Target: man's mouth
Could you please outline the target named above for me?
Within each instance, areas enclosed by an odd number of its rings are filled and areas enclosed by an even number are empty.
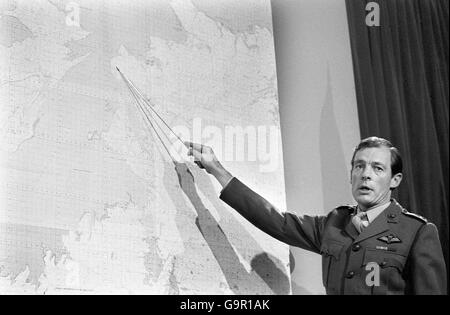
[[[358,189],[359,191],[364,192],[369,192],[373,190],[368,186],[364,185],[363,185],[361,185]]]

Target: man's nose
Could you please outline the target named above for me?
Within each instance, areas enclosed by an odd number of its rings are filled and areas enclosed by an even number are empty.
[[[365,166],[361,174],[362,179],[367,180],[367,179],[371,179],[371,178],[373,174],[372,168],[369,166]]]

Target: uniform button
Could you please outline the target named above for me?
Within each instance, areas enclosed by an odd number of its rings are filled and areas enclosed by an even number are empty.
[[[396,217],[396,214],[392,213],[391,213],[387,216],[391,219],[392,219]]]
[[[361,246],[359,244],[355,244],[354,246],[353,244],[352,250],[355,251],[355,252],[360,250]]]
[[[380,267],[384,268],[387,264],[387,262],[386,261],[382,261],[380,264]]]
[[[346,276],[346,278],[350,279],[354,277],[355,273],[353,271],[349,271]]]

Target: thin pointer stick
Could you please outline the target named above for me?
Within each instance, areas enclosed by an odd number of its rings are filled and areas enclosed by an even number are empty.
[[[165,148],[168,154],[169,154],[173,161],[175,161],[175,160],[172,156],[169,149],[168,150],[167,146],[161,137],[158,131],[156,130],[155,125],[158,127],[161,131],[162,134],[169,143],[171,143],[170,140],[166,134],[161,129],[161,127],[155,122],[155,124],[154,126],[149,116],[151,114],[146,113],[144,109],[139,102],[139,105],[143,114],[145,115],[146,119],[147,122],[149,123],[159,139]]]
[[[140,104],[138,99],[130,87],[130,86],[127,85],[135,101],[136,108],[137,107],[142,113],[147,118],[143,120],[150,124],[151,127],[155,133],[159,140],[162,144],[164,148],[169,155],[173,162],[175,162],[175,160],[172,156],[169,150],[157,131],[147,114],[147,113],[143,111],[143,109]]]
[[[146,120],[151,126],[162,144],[171,158],[174,164],[175,163],[176,165],[176,160],[173,158],[159,134],[156,130],[149,117],[149,116],[153,118],[153,116],[142,106],[137,97],[132,89],[129,90],[132,94],[136,102],[140,108],[142,113],[144,114],[147,119]],[[167,135],[163,130],[156,120],[155,121],[156,126],[160,129],[162,133],[168,142],[171,143],[171,141]],[[199,163],[195,162],[201,168],[205,168]],[[189,169],[189,165],[185,164],[188,169]]]
[[[130,91],[136,99],[142,111],[146,111],[149,116],[153,118],[153,117],[146,107],[142,105],[140,101],[144,101],[151,110],[151,106],[145,99],[141,94],[138,94],[139,92],[126,77],[121,73],[122,77]],[[166,139],[169,143],[173,143],[172,142],[169,138],[166,133],[156,119],[154,119],[155,125],[159,128]],[[179,140],[184,144],[182,140],[170,129],[167,124],[165,124],[169,129],[177,138]],[[161,120],[164,124],[165,123],[159,115],[153,110],[158,116]]]
[[[116,68],[121,75],[124,80],[125,81],[131,85],[131,86],[136,92],[144,102],[157,116],[164,124],[170,131],[171,133],[175,135],[178,140],[184,145],[184,143],[183,141],[171,128],[164,120],[156,111],[151,104],[148,103],[148,102],[143,96],[139,89],[135,86],[131,80],[127,79],[123,73],[122,73],[118,67],[116,67]]]
[[[144,112],[142,107],[138,101],[136,100],[139,107],[141,111],[144,115],[146,117],[145,121],[151,126],[154,132],[170,157],[171,157],[172,161],[175,161],[166,145],[159,134],[146,112]],[[167,136],[163,131],[163,135],[167,138]],[[158,127],[160,128],[159,125]]]
[[[144,111],[139,101],[139,98],[151,109],[166,126],[176,137],[183,145],[185,145],[182,139],[175,133],[173,131],[168,125],[158,114],[152,107],[139,91],[133,84],[130,79],[129,81],[122,72],[116,66],[116,68],[129,89],[141,111],[146,117],[148,122],[151,126],[154,131],[174,163],[175,160],[170,153],[160,136],[156,129],[151,122],[149,117]],[[169,142],[171,142],[166,133],[162,129],[156,119],[155,123]],[[140,95],[135,95],[138,94]]]
[[[134,84],[131,80],[132,79],[128,79],[128,80],[131,85],[136,91],[142,100],[147,106],[164,124],[175,137],[184,145],[184,143],[182,139],[177,135],[165,121],[157,112],[153,107],[142,94],[140,91]]]
[[[137,101],[143,114],[147,117],[148,120],[152,120],[149,118],[154,118],[150,112],[143,106],[142,105],[139,100],[137,95],[135,95],[134,91],[133,91],[130,89],[131,92]],[[164,136],[167,141],[168,142],[172,144],[172,142],[166,133],[160,125],[156,119],[153,119],[155,124],[159,129]],[[156,130],[155,131],[156,133]]]

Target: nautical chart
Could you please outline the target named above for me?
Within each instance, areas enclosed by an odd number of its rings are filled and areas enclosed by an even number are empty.
[[[42,0],[30,1],[0,0],[0,294],[285,294],[290,292],[288,248],[255,228],[217,198],[221,188],[215,180],[182,155],[183,149],[175,145],[180,138],[211,145],[222,162],[232,173],[283,210],[285,206],[284,184],[274,48],[269,0],[77,1]],[[144,119],[146,112],[151,120],[158,114],[167,126],[159,136]],[[141,101],[144,111],[135,102],[136,94]]]

